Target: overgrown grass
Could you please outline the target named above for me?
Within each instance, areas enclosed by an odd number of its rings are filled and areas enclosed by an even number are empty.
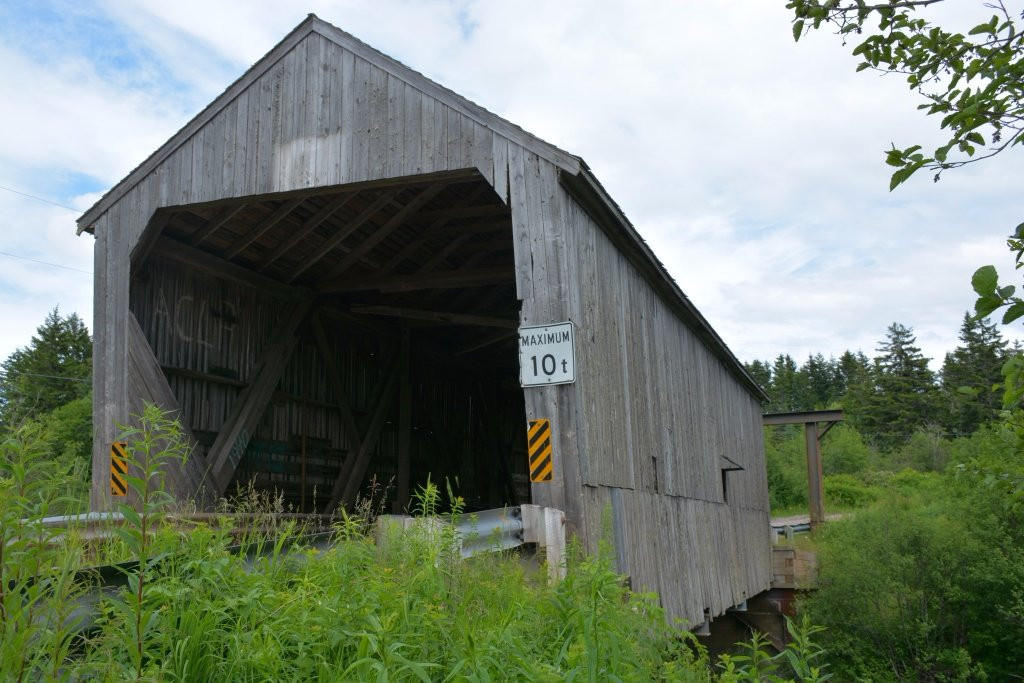
[[[654,595],[630,592],[605,551],[591,557],[572,549],[564,581],[549,583],[546,572],[530,572],[515,553],[495,553],[465,561],[460,559],[451,527],[433,522],[441,507],[460,513],[458,499],[442,502],[437,486],[429,485],[418,494],[418,513],[428,520],[405,531],[375,524],[366,514],[342,515],[335,526],[336,540],[326,551],[303,546],[301,532],[294,524],[260,526],[241,537],[226,518],[185,532],[164,520],[169,499],[160,492],[160,460],[175,456],[175,425],[151,409],[129,441],[137,475],[129,481],[136,507],[122,509],[127,522],[110,548],[88,549],[81,540],[38,523],[59,497],[60,477],[29,441],[7,440],[0,456],[0,579],[0,679],[18,681],[96,680],[223,681],[740,681],[768,670],[800,680],[825,680],[813,664],[820,655],[807,638],[811,629],[796,629],[797,645],[774,659],[755,646],[751,663],[737,658],[714,667],[691,634],[669,624]],[[126,585],[85,611],[80,599],[94,589],[95,577],[79,570],[110,550],[130,553],[138,563],[125,569]],[[92,622],[84,635],[78,634],[88,618]]]

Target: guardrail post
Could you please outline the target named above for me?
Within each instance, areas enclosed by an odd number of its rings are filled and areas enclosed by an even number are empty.
[[[533,505],[521,505],[524,530],[523,540],[528,543],[534,543],[543,550],[545,559],[548,567],[549,577],[552,582],[557,582],[564,578],[566,573],[565,552],[566,541],[565,536],[565,515],[561,510]]]

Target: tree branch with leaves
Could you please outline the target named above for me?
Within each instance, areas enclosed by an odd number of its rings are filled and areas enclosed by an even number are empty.
[[[922,169],[935,172],[936,182],[944,171],[992,157],[1012,147],[1024,144],[1024,33],[1019,24],[1024,22],[1024,12],[1013,13],[1003,0],[978,3],[987,16],[965,34],[948,30],[921,16],[921,10],[946,0],[926,0],[880,3],[870,3],[860,0],[844,3],[837,0],[790,0],[786,6],[793,11],[793,35],[797,41],[810,30],[830,25],[845,41],[857,40],[852,53],[862,60],[856,69],[903,75],[911,89],[923,100],[918,109],[941,117],[940,127],[949,133],[948,139],[929,153],[920,144],[886,151],[886,163],[895,168],[889,181],[892,190]]]

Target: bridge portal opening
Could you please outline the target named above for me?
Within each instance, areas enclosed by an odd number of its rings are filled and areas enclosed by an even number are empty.
[[[529,502],[523,393],[519,386],[516,335],[518,319],[510,209],[476,171],[445,173],[163,209],[153,217],[132,259],[130,302],[132,333],[142,337],[171,394],[203,467],[202,484],[216,495],[231,497],[253,489],[280,499],[290,511],[324,512],[372,498],[374,507],[385,512],[408,510],[414,491],[429,479],[465,498],[469,510]],[[129,361],[145,367],[145,358]]]

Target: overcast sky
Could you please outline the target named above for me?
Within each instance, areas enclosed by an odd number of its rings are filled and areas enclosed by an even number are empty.
[[[946,174],[937,185],[924,174],[890,194],[884,148],[939,141],[937,123],[921,114],[902,80],[854,71],[857,62],[833,35],[824,32],[794,43],[784,0],[719,0],[399,1],[377,0],[287,2],[194,0],[119,2],[4,0],[0,4],[0,181],[0,329],[0,359],[26,343],[53,306],[92,321],[92,237],[75,237],[75,218],[182,126],[311,12],[553,144],[583,157],[685,291],[741,360],[766,359],[788,352],[800,362],[813,352],[835,355],[858,348],[871,356],[893,320],[913,327],[934,368],[955,345],[962,314],[974,304],[969,279],[979,265],[992,263],[1011,281],[1013,266],[1004,238],[1024,217],[1021,152]],[[957,0],[955,22],[988,17],[980,2]],[[19,195],[11,190],[47,199],[71,210]],[[59,268],[15,258],[10,254],[64,266]]]

